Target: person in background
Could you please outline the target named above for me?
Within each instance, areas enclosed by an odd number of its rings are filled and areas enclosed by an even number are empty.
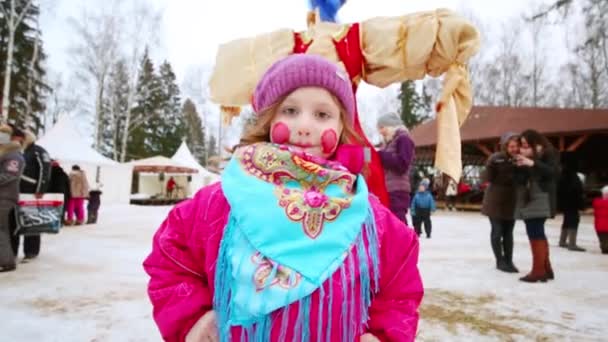
[[[62,218],[65,222],[65,212],[66,212],[70,197],[70,182],[69,177],[66,172],[62,168],[57,160],[51,160],[51,175],[48,190],[49,193],[60,193],[64,195],[64,201]]]
[[[407,214],[410,203],[410,193],[411,189],[410,180],[410,170],[414,157],[414,151],[415,145],[400,117],[394,113],[391,113],[380,116],[378,120],[377,125],[379,133],[382,135],[385,145],[384,149],[378,151],[382,165],[385,171],[385,181],[390,201],[390,210],[402,221],[407,225]]]
[[[12,128],[3,124],[0,128],[0,272],[12,271],[16,269],[15,255],[12,248],[11,237],[10,215],[18,201],[20,177],[23,171],[25,162],[23,157],[20,152],[21,146],[17,143],[11,141]]]
[[[66,225],[73,225],[71,224],[82,225],[84,222],[84,200],[89,196],[89,186],[85,172],[77,165],[73,165],[69,176],[71,197],[68,205]],[[74,221],[74,214],[76,214],[76,221]]]
[[[584,189],[582,181],[577,173],[578,167],[578,161],[575,154],[568,152],[562,153],[562,169],[557,188],[557,200],[558,208],[563,214],[563,220],[559,242],[559,247],[566,247],[571,251],[585,252],[585,249],[578,246],[576,242],[580,218],[580,210],[584,209]]]
[[[434,199],[430,191],[427,189],[428,183],[423,180],[419,186],[418,190],[413,199],[411,205],[411,213],[414,227],[417,235],[420,236],[422,233],[421,226],[423,223],[427,239],[431,237],[432,230],[431,213],[435,211],[436,207]]]
[[[515,180],[516,165],[514,161],[519,152],[519,137],[516,133],[508,132],[501,137],[500,142],[501,151],[493,154],[488,159],[482,178],[490,183],[484,193],[482,205],[482,214],[488,217],[491,225],[491,231],[490,238],[492,250],[495,256],[497,269],[509,273],[517,273],[518,270],[513,263],[513,234],[515,223],[515,207],[516,203]]]
[[[519,280],[526,282],[544,282],[554,279],[554,273],[550,262],[548,241],[545,232],[545,223],[547,219],[554,216],[554,209],[552,197],[555,193],[555,183],[559,173],[559,158],[558,153],[548,140],[536,130],[525,130],[520,137],[520,152],[516,157],[517,170],[515,175],[516,185],[516,205],[515,218],[524,220],[532,254],[532,270]]]
[[[456,210],[456,197],[458,193],[458,186],[456,182],[452,179],[450,179],[446,188],[446,194],[445,192],[446,202],[446,206],[448,210],[453,211],[451,210]]]
[[[593,200],[592,204],[594,211],[594,224],[595,228],[599,241],[602,254],[608,254],[608,186],[604,186],[602,189],[602,196]]]
[[[89,196],[87,208],[88,217],[87,220],[87,224],[93,224],[97,223],[98,216],[98,212],[100,207],[100,197],[102,193],[101,189],[102,185],[100,183],[96,183],[95,187],[89,191]]]
[[[34,194],[36,198],[41,198],[47,191],[50,179],[51,163],[51,159],[49,153],[42,147],[36,144],[36,137],[31,131],[24,131],[14,128],[12,139],[22,145],[25,165],[20,184],[20,193],[25,194]],[[38,256],[41,248],[41,235],[29,235],[24,237],[24,262],[28,262]],[[16,256],[18,253],[20,241],[20,236],[13,234],[12,239],[12,244]],[[13,223],[13,229],[17,228]]]
[[[176,183],[174,178],[172,177],[170,177],[168,181],[167,180],[166,189],[167,197],[172,198],[174,197],[174,192],[177,184]]]

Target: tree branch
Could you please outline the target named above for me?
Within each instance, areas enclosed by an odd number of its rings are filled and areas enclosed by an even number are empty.
[[[23,10],[19,15],[16,22],[15,21],[15,26],[17,26],[23,19],[30,6],[32,2],[32,0],[28,0],[28,1]]]
[[[536,14],[531,17],[527,18],[525,20],[532,21],[545,17],[550,13],[561,8],[568,6],[574,1],[572,0],[558,0],[550,6],[544,10],[542,10]]]

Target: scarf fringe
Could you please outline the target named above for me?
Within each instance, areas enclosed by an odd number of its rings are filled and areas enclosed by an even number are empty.
[[[378,292],[379,282],[379,270],[378,239],[374,216],[370,208],[362,231],[356,240],[354,248],[356,252],[351,251],[339,269],[342,285],[343,302],[340,316],[342,325],[342,340],[353,341],[361,334],[369,319],[368,311],[374,294]],[[235,231],[238,227],[235,219],[231,216],[227,225],[221,243],[215,273],[215,292],[213,300],[213,305],[216,312],[220,342],[232,342],[230,317],[231,313],[232,277],[232,265],[230,261],[231,245]],[[286,341],[288,329],[294,329],[293,342],[309,342],[315,328],[310,328],[310,317],[312,313],[312,294],[301,299],[297,303],[298,313],[295,326],[289,326],[290,304],[281,309],[280,321],[279,341]],[[325,341],[330,342],[332,333],[331,328],[332,323],[333,287],[331,283],[326,281],[318,290],[318,319],[322,320],[326,311],[328,324],[318,323],[315,340],[322,341],[323,329],[325,325]],[[263,342],[270,341],[272,332],[273,314],[268,314],[259,321],[247,327],[242,327],[240,342]],[[359,308],[355,308],[356,298],[355,256],[358,258],[360,291],[359,296],[361,303]],[[355,315],[360,312],[360,321]],[[326,296],[326,284],[329,290]],[[274,315],[278,319],[280,315]]]

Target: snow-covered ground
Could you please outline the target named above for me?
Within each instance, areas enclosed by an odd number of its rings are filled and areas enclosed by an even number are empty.
[[[517,281],[519,276],[496,271],[489,244],[489,224],[485,218],[476,213],[458,213],[438,212],[433,219],[434,228],[433,239],[421,239],[420,267],[426,288],[418,339],[422,341],[520,340],[553,341],[606,341],[608,334],[608,256],[600,254],[591,218],[584,216],[580,229],[579,244],[589,249],[587,253],[574,253],[555,246],[559,229],[558,219],[550,221],[547,231],[551,242],[551,256],[557,279],[547,284],[528,284]],[[100,222],[97,226],[67,227],[57,236],[43,236],[42,255],[34,262],[19,265],[18,271],[0,275],[0,341],[160,341],[159,336],[151,317],[151,307],[145,294],[147,278],[140,265],[149,251],[153,233],[168,211],[168,207],[125,207],[103,207]],[[516,229],[515,262],[522,272],[530,270],[531,258],[523,224],[518,222]]]

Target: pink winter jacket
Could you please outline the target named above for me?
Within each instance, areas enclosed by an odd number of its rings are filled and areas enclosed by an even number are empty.
[[[144,262],[144,268],[151,278],[147,289],[153,306],[153,316],[165,341],[183,341],[191,328],[212,307],[216,261],[224,228],[227,223],[230,208],[218,182],[203,189],[192,199],[178,204],[170,213],[154,236],[152,252]],[[374,296],[369,312],[368,331],[382,341],[413,341],[417,332],[418,310],[423,294],[423,288],[417,265],[419,249],[417,236],[372,196],[370,199],[376,220],[379,244],[380,269],[379,292]],[[339,271],[331,279],[334,297],[331,310],[324,311],[323,324],[328,322],[327,312],[332,314],[331,325],[331,341],[342,341],[340,315],[342,311],[341,284]],[[316,331],[317,324],[318,290],[312,296],[310,326]],[[298,309],[290,309],[290,327],[294,327]],[[272,331],[272,341],[279,341],[279,324]],[[232,332],[233,336],[240,336],[240,329],[234,328]],[[293,332],[289,330],[287,338],[291,342]],[[312,333],[311,341],[316,341],[316,334]]]

